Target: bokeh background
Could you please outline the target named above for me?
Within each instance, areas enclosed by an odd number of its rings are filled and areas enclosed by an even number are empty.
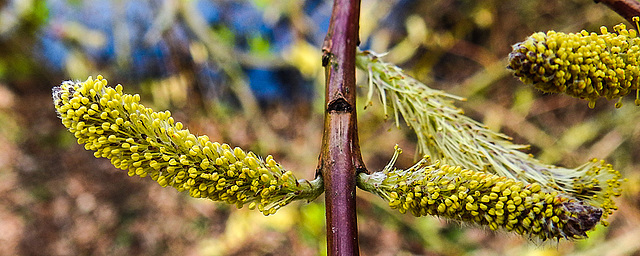
[[[168,109],[193,132],[264,155],[270,154],[301,178],[313,179],[322,134],[323,75],[320,50],[328,25],[332,1],[292,0],[215,1],[211,0],[47,0],[0,0],[0,255],[326,255],[323,196],[311,203],[297,202],[266,218],[259,212],[191,198],[147,179],[133,178],[83,149],[57,119],[51,100],[51,88],[66,80],[82,80],[102,73],[112,84],[123,83],[126,93],[140,93],[144,105],[159,110]],[[363,0],[361,16],[361,48],[388,53],[384,60],[398,64],[410,74],[429,85],[469,99],[459,104],[470,116],[513,137],[516,143],[532,144],[530,152],[547,162],[573,168],[594,157],[606,159],[628,178],[623,196],[617,199],[620,209],[610,218],[611,226],[590,232],[590,239],[574,242],[535,243],[515,235],[457,224],[433,217],[418,218],[389,209],[381,199],[361,191],[358,195],[359,230],[362,255],[640,255],[640,150],[640,110],[629,95],[621,109],[614,109],[614,102],[598,101],[595,109],[588,109],[587,102],[560,95],[544,95],[514,79],[505,68],[510,47],[535,31],[599,31],[600,25],[611,26],[625,21],[609,9],[590,0],[473,1],[463,0]],[[386,164],[396,143],[405,150],[397,165],[406,168],[414,161],[415,139],[410,130],[384,119],[379,102],[364,110],[362,96],[358,105],[360,140],[368,169],[377,170]]]

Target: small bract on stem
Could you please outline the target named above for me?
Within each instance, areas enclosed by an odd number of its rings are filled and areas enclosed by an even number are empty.
[[[296,179],[291,171],[286,170],[269,155],[264,160],[251,152],[246,152],[237,147],[232,148],[228,145],[210,141],[207,135],[197,136],[184,129],[182,123],[174,121],[169,111],[157,112],[140,104],[140,95],[123,94],[123,88],[120,84],[113,88],[108,86],[106,79],[99,75],[95,81],[90,77],[84,82],[64,82],[53,90],[54,105],[62,122],[85,148],[94,152],[95,157],[109,158],[115,167],[128,171],[129,176],[150,177],[163,187],[170,186],[180,191],[189,191],[189,195],[196,198],[206,198],[235,205],[239,208],[246,204],[252,209],[256,208],[266,215],[273,214],[280,208],[295,200],[313,200],[323,191],[321,178],[311,181]]]

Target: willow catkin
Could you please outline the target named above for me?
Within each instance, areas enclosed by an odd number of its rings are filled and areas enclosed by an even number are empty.
[[[320,179],[313,181],[297,180],[291,171],[287,171],[270,156],[263,160],[252,152],[246,152],[239,148],[232,148],[228,145],[210,141],[206,135],[196,137],[183,127],[182,123],[174,121],[169,111],[157,112],[140,104],[140,95],[124,94],[121,84],[113,88],[108,86],[106,79],[99,75],[95,81],[90,77],[84,82],[63,82],[61,86],[53,88],[53,99],[55,108],[62,122],[85,148],[94,152],[95,157],[109,158],[115,167],[128,171],[129,176],[150,177],[163,187],[170,186],[180,191],[188,191],[190,196],[197,198],[204,198],[234,204],[238,207],[248,204],[250,209],[256,208],[266,215],[275,213],[277,209],[294,200],[303,199],[312,200],[322,192],[322,185]]]
[[[617,207],[613,198],[621,195],[621,185],[624,180],[619,172],[614,169],[612,165],[601,160],[593,159],[575,168],[568,168],[543,163],[532,155],[521,151],[528,146],[514,144],[507,135],[493,131],[482,124],[464,115],[463,111],[455,106],[452,101],[461,98],[432,88],[405,74],[399,67],[381,60],[379,55],[369,51],[362,51],[357,54],[357,66],[369,74],[369,103],[374,95],[373,91],[377,90],[385,110],[392,109],[398,126],[401,119],[414,130],[417,137],[418,151],[419,155],[428,155],[434,160],[453,166],[460,166],[473,171],[485,172],[530,184],[537,184],[541,186],[541,190],[549,193],[556,192],[566,198],[571,198],[602,210],[601,224],[606,225],[606,219]]]
[[[403,213],[409,212],[416,216],[432,215],[465,223],[471,223],[487,227],[493,230],[506,230],[541,240],[558,239],[578,239],[587,237],[586,231],[593,229],[601,220],[604,210],[556,191],[546,191],[539,183],[528,183],[490,173],[465,169],[458,166],[450,166],[437,161],[432,163],[427,156],[413,166],[405,170],[396,169],[392,167],[400,151],[396,148],[394,157],[384,170],[370,175],[362,173],[358,178],[358,184],[360,188],[377,194],[388,201],[389,205]]]
[[[637,92],[640,84],[640,69],[638,65],[640,58],[640,40],[635,29],[627,29],[624,24],[614,25],[614,32],[608,32],[606,27],[601,27],[601,34],[584,31],[569,34],[552,31],[535,33],[522,42],[515,44],[512,51],[509,55],[509,68],[513,70],[515,76],[525,83],[532,84],[539,90],[549,93],[563,93],[573,97],[589,100],[589,107],[594,107],[598,98],[619,99],[636,90],[636,104],[640,105]],[[621,107],[621,101],[617,101],[616,107]]]

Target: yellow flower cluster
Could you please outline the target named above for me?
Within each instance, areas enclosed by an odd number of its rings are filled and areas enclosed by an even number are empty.
[[[377,194],[389,202],[390,207],[398,209],[402,213],[409,212],[416,216],[433,215],[453,220],[487,226],[492,230],[502,229],[541,240],[556,239],[577,239],[587,237],[586,233],[597,225],[603,215],[602,209],[565,196],[557,192],[546,192],[538,182],[530,184],[494,174],[464,169],[458,166],[450,166],[437,161],[432,164],[427,156],[415,165],[405,170],[391,168],[399,152],[398,148],[393,159],[384,170],[370,175],[360,174],[358,178],[358,184],[360,188]]]
[[[601,34],[584,31],[568,34],[552,31],[535,33],[522,42],[515,44],[512,51],[509,55],[509,68],[513,70],[515,76],[525,83],[532,84],[541,91],[552,93],[564,93],[573,97],[589,100],[589,106],[593,108],[597,99],[603,97],[609,100],[619,98],[616,108],[621,106],[621,98],[635,90],[636,94],[636,104],[640,106],[640,100],[638,92],[640,81],[640,40],[635,29],[627,29],[623,23],[614,27],[615,32],[609,33],[606,27],[601,27]]]
[[[369,74],[369,104],[376,89],[386,112],[388,107],[393,110],[398,127],[401,117],[416,133],[419,154],[429,155],[435,160],[454,166],[461,166],[470,170],[490,173],[529,184],[537,183],[542,187],[542,191],[551,192],[555,191],[564,197],[572,198],[601,209],[604,220],[617,208],[613,198],[620,195],[622,178],[621,174],[603,161],[592,160],[576,168],[567,168],[543,163],[529,154],[520,151],[528,146],[513,144],[508,136],[491,130],[482,124],[464,115],[463,111],[451,102],[462,98],[433,89],[402,72],[397,66],[382,61],[379,55],[365,50],[357,55],[357,67]]]
[[[183,127],[182,123],[174,121],[169,111],[156,112],[139,104],[140,99],[139,95],[123,94],[123,86],[109,87],[106,80],[99,75],[95,81],[90,77],[84,82],[64,82],[53,90],[54,105],[63,123],[76,138],[79,144],[84,144],[85,149],[94,151],[94,156],[108,158],[115,167],[128,171],[129,176],[150,177],[163,187],[170,186],[180,191],[189,191],[190,197],[203,198],[234,204],[239,208],[246,204],[252,209],[256,208],[266,215],[275,213],[277,209],[295,200],[303,199],[312,200],[322,193],[322,183],[319,178],[313,181],[297,180],[291,171],[284,170],[270,155],[263,160],[252,152],[246,152],[239,148],[232,148],[228,145],[210,141],[206,135],[196,137]]]

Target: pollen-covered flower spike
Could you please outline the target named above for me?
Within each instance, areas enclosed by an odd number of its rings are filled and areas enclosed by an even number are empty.
[[[396,124],[400,126],[400,120],[404,120],[408,126],[414,130],[417,137],[418,154],[431,156],[434,160],[453,166],[461,166],[470,170],[489,173],[530,184],[539,184],[543,192],[550,193],[556,192],[563,197],[574,199],[602,210],[601,224],[607,225],[606,219],[616,208],[614,198],[621,194],[621,184],[624,180],[619,172],[614,169],[610,164],[594,159],[576,168],[567,168],[542,163],[538,159],[520,150],[527,149],[526,145],[513,144],[507,135],[492,131],[484,125],[464,115],[463,111],[455,106],[452,102],[463,98],[431,88],[404,73],[399,67],[382,61],[378,55],[369,51],[362,51],[357,54],[357,67],[369,74],[369,105],[375,90],[379,92],[380,100],[386,112],[388,106],[394,113]]]
[[[626,29],[625,24],[614,25],[614,32],[608,32],[606,27],[601,27],[601,34],[584,30],[579,33],[571,33],[567,34],[553,31],[535,33],[522,42],[515,44],[512,51],[509,55],[509,63],[508,68],[513,70],[515,76],[525,83],[532,84],[539,90],[549,93],[564,93],[570,96],[588,100],[591,108],[595,107],[595,101],[600,98],[617,99],[616,107],[621,107],[622,97],[636,90],[636,105],[640,105],[640,40],[635,29]],[[636,25],[639,20],[635,16]]]
[[[94,156],[108,158],[115,167],[128,171],[128,176],[150,177],[163,187],[170,186],[180,191],[189,191],[189,195],[196,198],[204,198],[234,204],[239,208],[246,204],[252,209],[256,208],[266,215],[273,214],[281,207],[295,200],[305,199],[312,200],[322,193],[323,186],[320,178],[313,181],[297,180],[291,171],[287,171],[270,156],[263,160],[252,152],[246,152],[239,148],[232,148],[228,145],[210,141],[206,135],[196,137],[183,127],[182,123],[174,121],[169,111],[156,112],[139,104],[140,99],[139,95],[123,94],[123,86],[109,87],[106,80],[99,75],[95,81],[90,77],[84,82],[63,82],[61,86],[53,88],[53,99],[56,110],[63,123],[76,138],[79,144],[84,144],[85,149],[94,151]]]
[[[409,212],[416,216],[433,215],[466,223],[472,223],[488,227],[492,230],[502,229],[541,240],[556,239],[578,239],[587,237],[586,231],[593,229],[598,223],[603,213],[601,209],[555,192],[544,191],[539,183],[528,183],[489,173],[464,169],[458,166],[449,166],[438,161],[432,162],[427,155],[413,166],[405,170],[392,168],[400,151],[396,146],[396,151],[390,163],[381,171],[369,175],[361,172],[358,177],[358,186],[364,190],[377,194],[388,202],[391,207],[397,209],[402,213]]]

